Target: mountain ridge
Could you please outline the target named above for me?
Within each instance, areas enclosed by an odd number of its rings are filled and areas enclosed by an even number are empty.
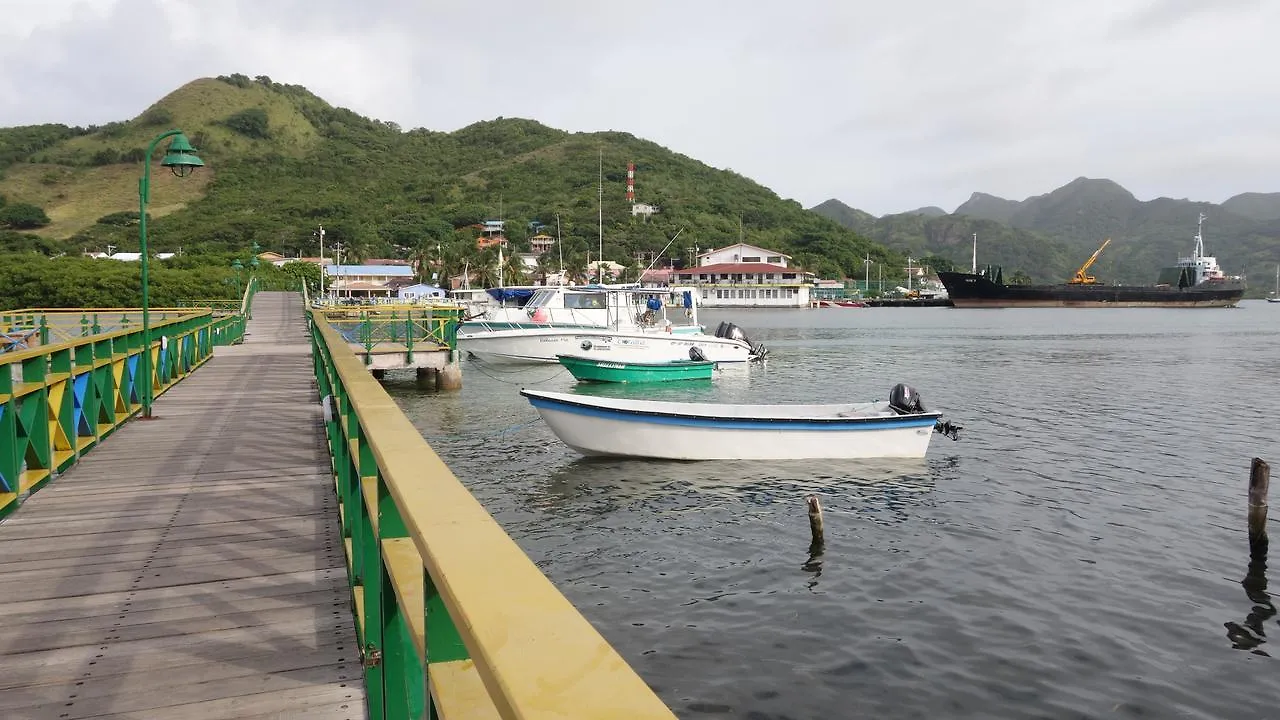
[[[967,253],[959,258],[956,248],[964,232],[978,232],[979,262],[1001,265],[1008,271],[1020,270],[1039,282],[1062,282],[1109,237],[1113,241],[1092,269],[1109,282],[1152,283],[1161,268],[1190,253],[1201,212],[1207,216],[1203,231],[1208,254],[1215,255],[1228,273],[1265,277],[1280,260],[1280,193],[1241,193],[1219,203],[1160,197],[1144,201],[1112,179],[1080,176],[1048,192],[1016,201],[976,191],[952,213],[908,221],[911,212],[861,218],[859,231],[895,250],[932,253],[966,267],[971,261]],[[812,209],[838,221],[861,211],[833,198]],[[1255,291],[1264,284],[1258,279]]]

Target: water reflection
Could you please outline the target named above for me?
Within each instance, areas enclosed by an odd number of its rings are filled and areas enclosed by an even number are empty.
[[[1240,582],[1249,600],[1254,604],[1242,624],[1231,621],[1225,623],[1227,638],[1231,641],[1233,649],[1245,650],[1257,655],[1270,656],[1266,651],[1259,649],[1260,645],[1266,642],[1264,623],[1277,614],[1277,610],[1267,590],[1266,564],[1269,541],[1266,532],[1256,534],[1250,533],[1250,559],[1245,578]]]

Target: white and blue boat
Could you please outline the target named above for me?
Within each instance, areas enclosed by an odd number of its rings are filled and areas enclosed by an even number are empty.
[[[612,398],[548,391],[520,390],[557,437],[569,447],[587,456],[616,456],[682,460],[924,458],[934,431],[955,437],[959,427],[941,421],[941,413],[926,411],[913,388],[900,384],[892,389],[889,400],[854,404],[788,405],[693,403]]]
[[[723,321],[711,335],[698,323],[696,288],[651,288],[596,286],[552,286],[539,288],[521,308],[497,308],[461,324],[457,333],[458,349],[480,360],[493,363],[559,363],[557,355],[566,354],[617,362],[665,362],[694,359],[725,363],[743,363],[764,358],[767,349],[752,342],[738,326]]]

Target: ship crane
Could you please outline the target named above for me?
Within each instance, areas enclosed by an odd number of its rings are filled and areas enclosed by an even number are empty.
[[[1075,272],[1074,277],[1067,282],[1070,284],[1096,284],[1096,278],[1085,273],[1094,263],[1102,252],[1110,243],[1111,239],[1107,238],[1104,242],[1080,268]]]

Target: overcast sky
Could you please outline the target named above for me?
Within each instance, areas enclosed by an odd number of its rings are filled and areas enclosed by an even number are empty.
[[[1113,178],[1143,199],[1162,196],[1218,201],[1242,191],[1280,191],[1280,0],[977,0],[650,2],[329,0],[0,0],[0,126],[49,122],[90,124],[130,118],[190,79],[238,72],[306,86],[336,105],[403,126],[450,130],[495,116],[528,117],[565,130],[623,130],[722,168],[731,168],[809,207],[832,196],[879,215],[934,204],[952,210],[975,190],[1018,199],[1050,190],[1080,176]]]

